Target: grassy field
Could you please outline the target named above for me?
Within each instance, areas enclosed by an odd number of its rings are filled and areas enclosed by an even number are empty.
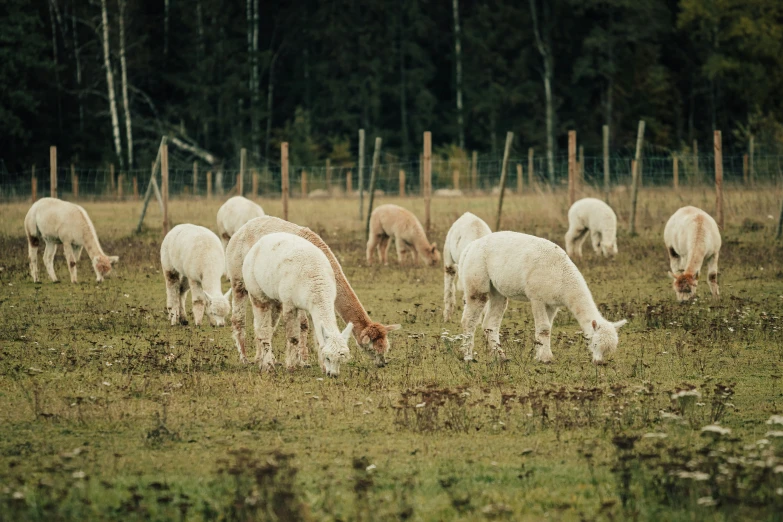
[[[22,223],[29,204],[0,205],[0,520],[542,520],[779,520],[783,515],[783,427],[767,421],[783,411],[783,248],[772,238],[780,200],[775,190],[731,191],[726,194],[727,221],[720,264],[721,302],[711,301],[705,280],[694,303],[678,305],[670,285],[662,232],[667,217],[685,203],[712,210],[715,196],[704,190],[646,190],[640,197],[638,237],[627,235],[628,197],[623,191],[611,195],[620,220],[619,258],[608,262],[589,253],[579,265],[602,312],[609,320],[630,319],[621,331],[619,349],[606,366],[594,366],[576,322],[567,311],[557,315],[552,338],[553,364],[534,363],[533,321],[529,303],[511,302],[500,335],[511,362],[497,365],[478,341],[476,365],[461,362],[457,340],[460,313],[449,323],[442,323],[442,268],[365,266],[363,231],[354,200],[291,201],[291,220],[314,229],[332,246],[362,302],[375,320],[404,325],[393,337],[388,366],[380,369],[351,341],[354,358],[336,379],[325,379],[318,367],[269,375],[240,364],[228,327],[170,327],[166,321],[164,284],[159,265],[159,215],[154,208],[143,234],[133,236],[139,203],[85,203],[107,254],[120,256],[120,263],[104,283],[98,285],[85,255],[79,264],[79,284],[51,283],[40,265],[44,282],[34,285],[29,275]],[[503,228],[533,233],[562,244],[567,224],[564,194],[507,197]],[[449,225],[468,209],[494,225],[494,199],[478,198],[433,200],[433,239],[441,246]],[[192,222],[214,228],[219,201],[173,201],[170,212],[173,223]],[[421,200],[380,198],[406,206],[423,217]],[[69,280],[61,248],[55,263],[60,280]],[[280,215],[279,201],[260,201],[270,215]],[[702,432],[702,427],[716,423],[731,433]],[[282,336],[274,344],[279,359],[283,350]]]

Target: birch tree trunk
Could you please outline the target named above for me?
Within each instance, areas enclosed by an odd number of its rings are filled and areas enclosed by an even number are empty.
[[[118,0],[119,16],[119,36],[121,75],[121,83],[126,133],[126,142],[128,163],[127,168],[132,169],[134,164],[133,157],[133,148],[132,125],[131,114],[129,106],[127,71],[125,41],[125,26],[126,0]]]
[[[461,49],[461,40],[459,16],[459,4],[458,0],[452,0],[453,15],[454,23],[455,52],[456,72],[456,100],[457,110],[458,130],[459,148],[465,149],[465,137],[463,111],[462,72]]]
[[[103,48],[104,64],[106,75],[107,86],[115,150],[121,169],[125,170],[124,160],[122,149],[117,107],[115,95],[114,82],[110,59],[109,32],[107,5],[106,0],[101,0]]]
[[[538,16],[536,8],[536,0],[529,0],[530,5],[534,31],[536,45],[537,49],[542,57],[544,65],[543,80],[545,93],[546,115],[547,168],[550,184],[554,185],[554,111],[552,90],[553,74],[554,69],[551,42],[551,31],[549,27],[545,27],[544,37],[542,39]],[[549,5],[546,1],[544,5],[545,14],[544,19],[544,24],[548,23],[548,17],[545,15]]]

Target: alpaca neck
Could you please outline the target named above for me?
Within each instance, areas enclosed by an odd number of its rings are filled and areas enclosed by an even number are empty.
[[[566,296],[565,302],[566,306],[573,315],[585,333],[590,333],[593,329],[592,322],[604,320],[594,301],[586,283],[582,280],[578,284],[571,287],[571,291]]]
[[[82,228],[82,232],[83,246],[92,260],[93,258],[99,256],[106,256],[100,245],[96,232],[92,223],[84,211],[80,209],[83,217]]]

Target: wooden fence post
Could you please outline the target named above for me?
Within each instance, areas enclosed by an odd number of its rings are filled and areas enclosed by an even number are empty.
[[[331,169],[331,164],[330,159],[326,159],[325,166],[325,183],[327,192],[331,195],[332,190],[331,177],[332,174]]]
[[[694,183],[698,183],[702,182],[699,167],[699,162],[698,143],[695,138],[693,141],[693,159],[694,179]]]
[[[679,169],[678,156],[674,154],[673,159],[673,188],[678,191],[679,185]]]
[[[50,146],[50,197],[57,198],[57,146]]]
[[[288,217],[289,182],[289,167],[288,163],[289,159],[288,142],[281,142],[281,186],[283,219],[287,221]]]
[[[534,148],[530,147],[528,150],[528,185],[531,190],[534,186],[535,175],[534,170]]]
[[[754,136],[752,135],[750,136],[749,151],[749,177],[751,187],[755,186],[755,181],[754,158]]]
[[[495,231],[499,231],[500,227],[505,188],[506,184],[509,158],[511,145],[512,146],[514,134],[509,131],[507,133],[502,164],[499,197]]]
[[[37,199],[37,187],[36,166],[32,164],[31,183],[31,195],[33,204]]]
[[[161,171],[161,193],[163,204],[163,230],[164,236],[169,230],[168,203],[169,199],[169,179],[168,156],[168,148],[167,144],[163,144],[161,152],[161,161],[160,165]]]
[[[301,189],[300,187],[302,198],[306,198],[307,196],[308,191],[307,182],[307,172],[303,170],[301,173],[300,183],[301,185]]]
[[[452,176],[453,180],[453,187],[455,190],[459,190],[460,186],[460,174],[459,170],[454,170]]]
[[[429,235],[431,227],[431,216],[430,212],[431,198],[431,185],[432,163],[432,138],[430,130],[424,133],[422,173],[423,183],[422,188],[425,206],[425,231]]]
[[[723,207],[723,169],[722,146],[722,134],[720,130],[714,130],[714,150],[715,172],[716,207],[716,221],[721,230],[723,230],[725,222]]]
[[[349,196],[352,194],[352,171],[349,170],[346,175],[346,195]]]
[[[207,185],[207,199],[210,200],[212,199],[212,171],[208,171],[206,175]]]
[[[240,153],[240,171],[238,175],[237,186],[237,195],[242,196],[244,195],[244,180],[246,167],[247,157],[247,152],[246,148],[241,148]]]
[[[124,197],[124,192],[123,187],[125,175],[124,173],[120,173],[118,177],[117,184],[117,199],[121,201]]]
[[[223,177],[223,167],[224,166],[220,165],[216,173],[215,178],[215,190],[218,196],[222,196],[224,192]]]
[[[133,187],[133,196],[134,200],[138,200],[139,196],[138,189],[138,181],[137,176],[134,176],[132,181]]]
[[[360,222],[363,218],[363,178],[364,172],[365,150],[365,133],[364,129],[359,129],[359,147],[358,170],[358,181],[359,203],[359,216]]]
[[[610,187],[610,176],[609,153],[609,126],[604,124],[602,128],[603,140],[603,162],[604,184],[604,198],[607,203],[609,201]]]
[[[368,209],[366,223],[366,230],[365,239],[369,240],[370,220],[373,208],[375,187],[375,183],[380,159],[380,152],[382,143],[382,139],[380,137],[376,137],[371,174],[368,197]]]
[[[399,170],[399,196],[404,198],[405,194],[405,171],[403,170]]]
[[[576,131],[568,131],[568,190],[569,206],[573,205],[576,200],[576,174],[577,164]]]
[[[743,184],[744,186],[748,186],[748,182],[749,178],[748,179],[749,165],[749,156],[747,153],[743,155]]]
[[[473,151],[472,154],[471,177],[471,187],[474,191],[478,189],[478,176],[477,163],[478,155],[477,151]]]
[[[75,166],[72,162],[71,167],[71,173],[72,193],[72,197],[76,200],[79,196],[78,177],[75,171]]]
[[[629,231],[631,235],[636,235],[636,210],[637,206],[638,190],[640,183],[641,156],[642,152],[645,122],[640,119],[638,129],[635,156],[634,162],[632,164],[632,179],[631,210]]]
[[[198,162],[194,160],[193,165],[193,177],[192,184],[193,182],[192,190],[193,196],[196,196],[198,192]]]
[[[259,176],[257,170],[256,171],[255,169],[251,171],[251,189],[252,197],[254,198],[258,197],[258,180]]]
[[[516,168],[517,166],[517,194],[522,194],[523,190],[523,169],[522,164],[518,163],[517,162]]]

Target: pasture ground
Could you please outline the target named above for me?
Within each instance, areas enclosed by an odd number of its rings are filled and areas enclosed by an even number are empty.
[[[71,285],[60,248],[55,266],[62,283],[51,284],[39,259],[43,283],[30,281],[22,223],[29,204],[0,205],[0,520],[498,520],[682,520],[779,519],[783,510],[783,426],[766,422],[783,411],[783,248],[772,238],[780,200],[775,190],[742,191],[731,187],[726,194],[726,221],[720,265],[721,302],[712,302],[705,280],[694,303],[677,305],[670,285],[662,232],[667,217],[682,205],[693,204],[712,212],[715,197],[708,189],[646,190],[640,195],[639,236],[627,236],[628,198],[622,191],[610,197],[620,219],[619,257],[611,262],[595,257],[587,244],[580,268],[606,318],[631,320],[621,331],[619,349],[606,366],[594,366],[576,322],[566,310],[558,315],[552,333],[553,364],[534,362],[533,320],[528,302],[510,302],[501,338],[512,361],[497,365],[477,343],[478,363],[465,364],[458,353],[459,313],[451,323],[442,323],[442,268],[398,267],[392,250],[390,266],[365,266],[363,231],[354,200],[291,201],[291,220],[319,232],[337,254],[351,283],[374,320],[404,325],[392,338],[389,366],[379,369],[351,342],[354,358],[337,379],[324,379],[319,367],[268,374],[240,364],[228,327],[170,327],[166,321],[164,284],[159,266],[159,213],[153,206],[144,234],[133,235],[140,203],[85,203],[106,252],[121,259],[105,283],[98,285],[85,254],[79,264],[79,284]],[[547,237],[561,245],[567,226],[565,194],[507,197],[503,227]],[[440,247],[450,224],[464,211],[473,211],[494,227],[495,199],[477,198],[433,200],[433,238]],[[192,222],[213,228],[220,201],[172,201],[172,223]],[[375,203],[398,202],[424,217],[421,199],[378,198]],[[260,200],[268,214],[280,215],[280,202]],[[715,422],[730,434],[700,431]],[[282,338],[276,338],[275,350],[282,359]]]

